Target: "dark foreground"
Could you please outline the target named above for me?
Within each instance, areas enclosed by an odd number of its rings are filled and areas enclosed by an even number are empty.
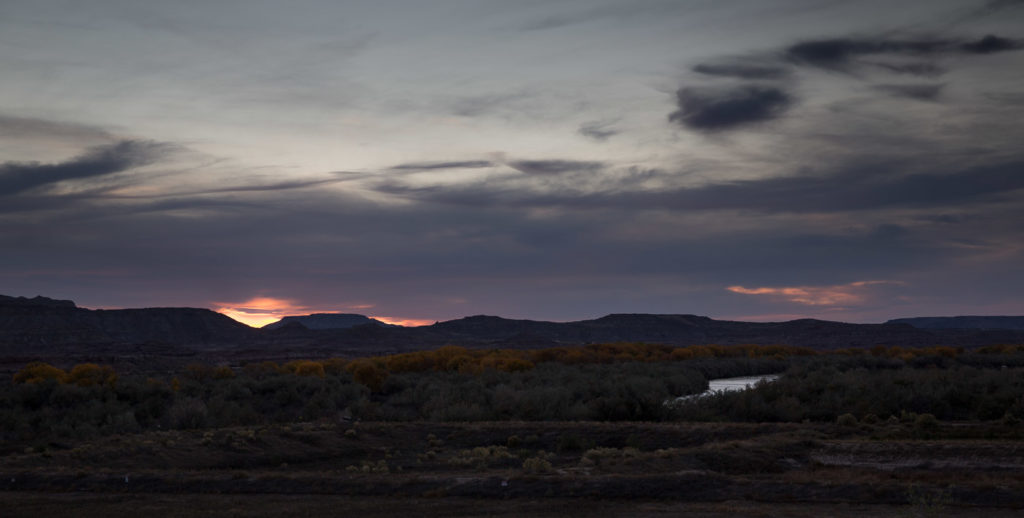
[[[190,431],[161,431],[9,450],[0,459],[0,496],[5,516],[317,516],[343,514],[355,516],[665,516],[989,516],[1018,516],[1024,507],[1024,431],[1020,424],[997,423],[971,424],[945,423],[924,427],[919,423],[836,424],[552,423],[323,423]]]
[[[371,518],[404,516],[515,517],[525,516],[541,518],[572,517],[633,517],[637,518],[683,516],[694,518],[789,517],[797,518],[956,517],[1016,518],[1021,512],[1007,509],[931,508],[912,506],[845,504],[782,504],[745,501],[701,502],[592,500],[563,498],[499,500],[466,498],[360,497],[329,495],[202,495],[41,493],[18,492],[2,494],[5,504],[12,507],[11,517],[56,517],[107,518],[117,516],[176,517],[271,517],[352,516]]]

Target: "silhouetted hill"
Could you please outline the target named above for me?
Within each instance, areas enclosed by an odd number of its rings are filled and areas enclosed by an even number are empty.
[[[0,306],[36,306],[59,307],[76,307],[74,302],[69,300],[60,300],[39,296],[31,298],[21,297],[13,297],[0,295]]]
[[[77,307],[72,301],[60,301],[38,297],[31,299],[20,297],[1,297],[0,302],[0,351],[10,354],[22,354],[51,351],[71,347],[86,349],[98,345],[121,344],[162,343],[189,346],[231,345],[254,338],[256,330],[211,310],[194,308],[160,308],[105,310],[91,310]]]
[[[308,329],[347,329],[358,325],[373,324],[387,327],[392,325],[360,314],[332,313],[317,313],[314,314],[298,316],[287,316],[276,322],[263,326],[261,329],[271,330],[280,328],[293,323],[298,324]]]
[[[971,329],[994,330],[1000,329],[1005,330],[1024,330],[1024,316],[956,316],[954,317],[923,317],[903,318],[891,320],[886,323],[905,323],[921,329]]]

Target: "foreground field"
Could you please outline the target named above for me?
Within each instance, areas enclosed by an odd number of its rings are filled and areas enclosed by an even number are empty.
[[[457,516],[471,518],[528,516],[539,518],[582,517],[602,518],[607,517],[655,518],[685,516],[691,518],[768,518],[777,517],[810,518],[830,517],[837,518],[914,517],[958,518],[976,517],[982,511],[987,518],[1016,518],[1020,512],[1008,509],[936,508],[908,505],[814,504],[782,504],[741,501],[687,503],[667,501],[586,500],[565,498],[497,500],[466,498],[427,498],[359,497],[328,495],[208,495],[37,493],[8,493],[3,496],[12,513],[4,515],[13,518],[46,516],[53,517],[107,518],[111,516],[146,516],[154,518],[197,517],[298,517],[343,515],[370,518],[386,518],[411,515],[429,517]]]
[[[315,423],[120,435],[72,443],[55,443],[6,455],[0,464],[0,497],[6,503],[5,516],[104,516],[145,513],[150,516],[316,516],[344,510],[359,516],[405,515],[411,505],[424,516],[662,516],[684,514],[696,516],[967,516],[983,511],[989,516],[1010,516],[1024,507],[1024,431],[1019,424],[941,424],[923,429],[920,423],[822,424],[515,422],[485,423]]]

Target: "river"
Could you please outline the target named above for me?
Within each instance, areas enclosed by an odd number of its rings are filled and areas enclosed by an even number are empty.
[[[763,375],[715,379],[709,380],[709,387],[704,393],[683,396],[676,398],[675,401],[684,401],[709,395],[718,392],[724,392],[744,390],[753,386],[760,381],[772,382],[778,379],[780,375],[774,374]]]

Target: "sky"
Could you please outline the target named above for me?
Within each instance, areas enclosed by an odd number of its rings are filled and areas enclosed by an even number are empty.
[[[410,326],[480,314],[559,321],[595,318],[611,313],[697,314],[726,319],[773,321],[806,318],[870,323],[911,316],[1024,313],[1024,0],[371,0],[184,0],[173,2],[126,0],[0,0],[0,294],[68,299],[89,308],[192,306],[215,309],[254,326],[291,314],[351,311]]]

